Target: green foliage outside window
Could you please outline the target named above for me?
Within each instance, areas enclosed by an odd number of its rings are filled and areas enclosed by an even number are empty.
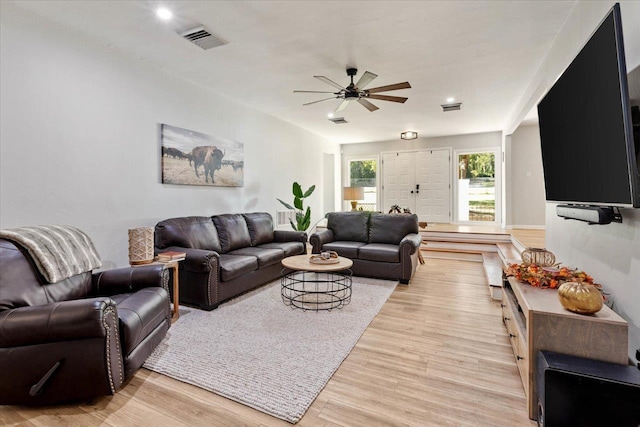
[[[376,187],[377,161],[373,160],[350,161],[350,186],[359,187]]]
[[[477,154],[460,155],[460,170],[463,176],[459,177],[468,179],[473,178],[487,177],[494,178],[495,176],[495,153],[475,153]]]

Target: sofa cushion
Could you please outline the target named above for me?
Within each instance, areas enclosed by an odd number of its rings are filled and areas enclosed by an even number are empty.
[[[233,250],[251,246],[251,239],[246,221],[241,214],[226,214],[214,216],[212,218],[220,238],[221,247],[223,254]]]
[[[273,220],[270,214],[261,212],[252,213],[242,214],[245,219],[249,231],[251,242],[251,246],[256,246],[275,241],[274,240],[274,231]]]
[[[302,242],[297,241],[295,242],[275,242],[264,244],[257,247],[262,248],[279,249],[284,251],[284,255],[285,257],[303,254],[306,253],[305,246]]]
[[[370,219],[369,242],[374,243],[392,244],[397,245],[408,234],[419,232],[418,219],[417,215],[413,214],[389,214],[373,213]]]
[[[332,230],[336,241],[368,242],[369,234],[368,235],[369,213],[367,212],[332,212],[327,215],[328,220],[327,227]]]
[[[396,263],[400,262],[400,253],[398,245],[390,244],[372,243],[363,246],[358,249],[358,258],[362,260],[381,262],[389,262]]]
[[[221,251],[221,245],[217,231],[210,217],[205,217],[193,216],[168,219],[158,223],[155,228],[155,246],[159,249],[163,249],[172,246],[209,250],[219,252]]]
[[[332,241],[334,242],[327,243],[322,246],[322,251],[334,251],[338,253],[338,255],[351,259],[358,259],[359,248],[367,244],[362,242],[346,241]]]
[[[117,304],[117,311],[119,319],[123,355],[127,356],[158,326],[163,322],[167,321],[167,313],[169,301],[167,293],[164,288],[158,287],[148,287],[131,294],[122,294],[110,296]]]
[[[268,266],[279,263],[284,257],[284,251],[280,249],[267,248],[261,247],[260,248],[254,247],[247,247],[230,252],[226,255],[238,255],[253,256],[257,258],[258,264],[258,268],[261,269]]]
[[[228,281],[240,276],[258,269],[258,259],[254,256],[221,254],[219,259],[220,263],[220,272],[222,281]]]

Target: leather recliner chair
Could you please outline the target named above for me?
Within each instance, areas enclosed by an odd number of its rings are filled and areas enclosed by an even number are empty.
[[[136,372],[163,338],[171,325],[168,286],[169,274],[164,265],[154,265],[110,270],[97,273],[85,272],[54,283],[46,283],[26,250],[8,240],[0,239],[0,405],[39,405],[91,400],[102,395],[113,394]]]

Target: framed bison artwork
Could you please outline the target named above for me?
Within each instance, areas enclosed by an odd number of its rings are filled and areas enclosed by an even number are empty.
[[[213,136],[165,124],[161,124],[161,133],[162,183],[169,184],[223,186],[240,187],[244,185],[244,144],[239,142]]]

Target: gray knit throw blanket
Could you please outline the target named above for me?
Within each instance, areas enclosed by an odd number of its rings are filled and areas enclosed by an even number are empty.
[[[85,233],[74,227],[68,226],[37,226],[0,230],[0,237],[18,244],[25,248],[31,256],[40,272],[48,283],[55,283],[75,275],[101,267],[102,263],[91,240]]]

